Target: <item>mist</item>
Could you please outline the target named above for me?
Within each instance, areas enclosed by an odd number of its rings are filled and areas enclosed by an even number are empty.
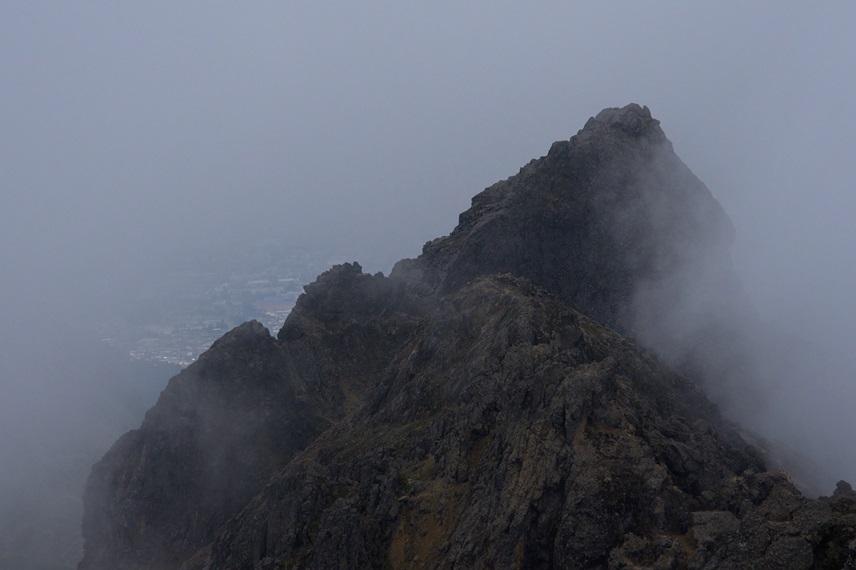
[[[69,471],[69,454],[78,466],[97,459],[116,437],[139,421],[170,373],[147,371],[133,387],[125,363],[98,367],[103,326],[140,307],[154,283],[164,283],[156,303],[177,299],[172,276],[192,264],[225,268],[229,254],[275,240],[284,254],[312,249],[319,271],[330,261],[358,260],[369,271],[387,271],[396,259],[418,255],[422,243],[449,232],[473,195],[547,151],[553,141],[569,138],[602,108],[635,102],[649,106],[682,158],[722,205],[736,228],[730,255],[759,319],[806,351],[800,367],[783,367],[764,382],[764,406],[747,422],[821,466],[823,483],[844,478],[856,483],[856,445],[853,433],[856,261],[853,187],[856,182],[856,109],[851,100],[856,45],[851,30],[856,8],[849,4],[814,6],[775,2],[722,2],[707,6],[658,3],[500,5],[484,2],[418,8],[413,6],[261,3],[253,7],[169,2],[60,4],[0,3],[0,340],[0,414],[2,418],[0,497],[12,496],[38,473]],[[781,359],[760,338],[756,351],[766,363]],[[10,525],[12,509],[4,503],[0,515]],[[34,453],[51,445],[65,451]]]

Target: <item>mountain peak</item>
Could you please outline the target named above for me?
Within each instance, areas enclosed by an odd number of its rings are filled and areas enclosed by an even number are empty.
[[[721,386],[736,381],[741,400],[751,402],[751,374],[740,338],[752,313],[730,261],[731,224],[718,202],[678,157],[648,108],[633,104],[600,112],[572,139],[554,143],[549,153],[475,196],[452,233],[427,243],[418,258],[399,261],[390,276],[363,274],[358,263],[334,266],[306,288],[275,340],[251,323],[231,332],[171,382],[140,428],[124,436],[92,470],[85,499],[85,557],[78,568],[170,569],[385,567],[394,568],[711,568],[728,567],[854,567],[853,492],[842,482],[834,498],[811,501],[803,497],[786,474],[767,471],[764,454],[705,397]]]
[[[633,103],[624,107],[604,109],[570,140],[555,142],[547,155],[524,166],[519,173],[484,190],[473,198],[471,208],[460,215],[458,227],[449,235],[427,243],[418,259],[398,263],[392,276],[404,278],[419,287],[435,287],[442,291],[452,290],[478,276],[505,272],[519,275],[544,288],[600,322],[639,339],[641,323],[635,300],[641,283],[650,283],[658,290],[667,290],[666,282],[700,264],[710,268],[722,290],[722,302],[743,308],[746,302],[727,253],[734,236],[731,221],[703,183],[682,162],[648,108]]]
[[[615,129],[631,133],[641,133],[659,126],[659,121],[653,118],[647,106],[641,106],[635,103],[631,103],[623,107],[612,107],[603,109],[594,117],[590,118],[582,131],[594,131],[600,129]]]

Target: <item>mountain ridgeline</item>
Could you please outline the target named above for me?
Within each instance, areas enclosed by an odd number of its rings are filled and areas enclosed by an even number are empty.
[[[84,554],[79,570],[353,568],[856,568],[856,494],[842,481],[832,498],[808,499],[746,434],[719,413],[720,406],[737,418],[759,400],[758,371],[745,339],[762,330],[729,260],[732,224],[708,190],[679,159],[649,109],[634,104],[601,112],[570,140],[554,143],[546,155],[477,195],[451,234],[427,243],[418,258],[399,261],[389,276],[364,274],[357,263],[334,266],[307,287],[275,339],[254,321],[232,330],[171,381],[138,429],[124,435],[92,470],[85,493]]]

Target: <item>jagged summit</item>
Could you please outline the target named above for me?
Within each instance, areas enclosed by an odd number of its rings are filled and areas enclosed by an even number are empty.
[[[733,323],[752,312],[730,260],[729,248],[734,238],[733,226],[718,202],[678,157],[648,108],[634,104],[603,110],[570,140],[553,143],[547,155],[528,163],[519,173],[484,190],[473,198],[471,208],[460,215],[459,224],[450,235],[427,243],[417,260],[404,260],[395,266],[391,277],[404,279],[416,287],[448,292],[479,276],[507,272],[527,278],[594,319],[632,337],[677,362],[694,360],[692,351],[712,324],[726,332],[734,329]],[[702,314],[687,320],[682,313],[689,311]]]
[[[748,368],[740,348],[740,319],[750,312],[728,254],[734,231],[722,208],[679,158],[647,108],[633,104],[600,112],[579,133],[476,196],[451,234],[427,243],[419,257],[399,262],[390,276],[364,274],[358,263],[335,266],[309,285],[275,339],[251,322],[234,330],[170,382],[140,428],[122,437],[93,469],[86,491],[85,556],[78,569],[185,570],[312,568],[856,568],[856,501],[845,483],[831,499],[804,499],[785,474],[768,472],[763,455],[711,404],[696,380],[704,380],[709,390],[727,380],[744,382]]]
[[[593,132],[603,129],[614,129],[622,131],[628,134],[638,136],[642,135],[654,138],[665,139],[665,134],[659,126],[660,122],[653,118],[647,106],[641,106],[635,103],[631,103],[621,108],[615,107],[604,109],[594,117],[590,118],[578,135],[583,135],[588,132]]]

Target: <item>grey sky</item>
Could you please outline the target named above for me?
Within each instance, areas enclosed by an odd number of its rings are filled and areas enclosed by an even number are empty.
[[[5,2],[0,20],[0,176],[4,273],[17,275],[23,289],[45,279],[79,293],[164,257],[212,241],[261,235],[352,241],[367,249],[387,247],[394,257],[416,255],[422,242],[449,231],[473,194],[545,152],[553,140],[567,138],[601,108],[635,101],[649,105],[685,160],[721,200],[739,228],[737,262],[750,290],[774,276],[780,285],[774,296],[789,301],[793,258],[856,280],[842,260],[826,268],[827,257],[847,253],[835,247],[852,237],[850,184],[856,177],[850,154],[856,135],[851,66],[856,50],[850,33],[856,10],[846,3],[820,8],[774,2],[689,5],[682,3],[542,4],[474,3],[439,5],[281,3],[231,4],[221,3]]]
[[[423,242],[451,230],[473,194],[547,151],[554,140],[568,138],[603,107],[638,102],[649,106],[682,157],[722,203],[736,225],[735,264],[763,316],[827,345],[849,350],[856,338],[856,265],[853,185],[856,180],[856,107],[853,103],[856,5],[849,3],[804,4],[780,2],[453,3],[185,2],[64,2],[0,1],[0,252],[3,319],[23,318],[46,328],[61,314],[73,318],[120,301],[127,282],[207,245],[274,235],[300,242],[348,242],[359,251],[386,250],[391,257],[416,256]]]

